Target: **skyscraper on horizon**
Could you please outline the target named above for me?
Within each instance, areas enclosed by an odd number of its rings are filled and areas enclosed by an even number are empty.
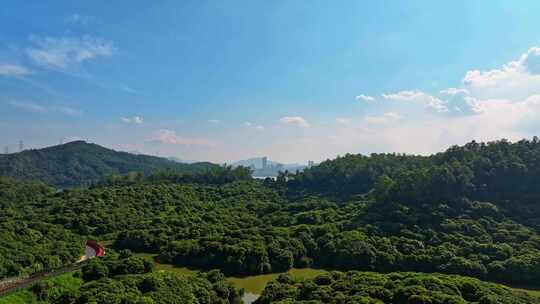
[[[268,159],[266,156],[262,158],[262,168],[265,169],[267,168],[268,164]]]

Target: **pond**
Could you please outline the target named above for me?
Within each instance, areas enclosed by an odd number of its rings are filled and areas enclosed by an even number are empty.
[[[228,277],[228,280],[236,287],[245,289],[244,303],[249,304],[256,300],[265,287],[267,283],[277,278],[281,274],[279,273],[257,275],[242,277]],[[286,272],[296,278],[308,279],[316,277],[318,275],[326,272],[325,270],[309,268],[298,269],[294,268]],[[158,271],[171,271],[186,275],[191,275],[197,273],[197,270],[190,269],[183,267],[177,267],[167,264],[160,264],[155,266]]]
[[[257,275],[242,277],[228,277],[228,280],[238,288],[243,288],[245,291],[244,302],[247,304],[252,303],[264,289],[267,283],[277,278],[281,274],[279,273]],[[299,268],[294,268],[286,272],[296,278],[309,279],[313,278],[320,274],[327,272],[321,269],[305,268],[297,269]],[[183,267],[178,267],[168,264],[156,264],[156,269],[163,271],[171,271],[186,275],[191,275],[197,273],[199,270],[190,269]],[[154,259],[155,255],[147,254],[135,254],[138,256],[145,257]]]
[[[264,289],[267,283],[277,278],[281,273],[275,273],[273,274],[267,274],[242,277],[228,277],[228,280],[238,288],[242,288],[245,290],[244,303],[249,304],[255,301]],[[328,272],[322,269],[305,268],[297,269],[299,268],[294,268],[286,272],[296,278],[307,279],[311,279],[319,275]],[[183,267],[178,267],[168,264],[156,264],[156,269],[159,271],[170,271],[186,275],[191,275],[196,274],[199,270],[190,269]],[[513,289],[523,291],[533,296],[540,296],[540,289],[536,288],[532,288],[512,286]],[[156,255],[154,254],[135,254],[138,256],[154,259]]]
[[[238,288],[242,288],[245,290],[244,301],[245,304],[249,304],[255,301],[264,289],[267,283],[277,278],[281,274],[277,273],[272,274],[256,275],[244,277],[229,277],[228,280],[234,284]],[[296,278],[308,279],[313,278],[320,274],[325,273],[325,271],[320,269],[306,268],[299,269],[293,268],[287,272],[292,276]]]

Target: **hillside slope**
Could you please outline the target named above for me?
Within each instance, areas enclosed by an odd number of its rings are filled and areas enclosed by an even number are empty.
[[[22,180],[38,180],[59,187],[84,186],[95,182],[107,176],[135,172],[146,174],[157,171],[170,170],[182,172],[200,172],[208,169],[216,165],[208,163],[183,164],[168,160],[163,158],[145,155],[137,155],[124,152],[120,152],[82,141],[75,141],[70,143],[34,150],[27,150],[22,152],[0,156],[0,176],[8,176]]]
[[[57,257],[47,258],[53,252],[39,241],[61,242],[77,236],[90,236],[102,240],[111,240],[114,249],[157,254],[160,263],[207,270],[219,269],[228,275],[246,275],[284,272],[294,267],[311,267],[345,271],[410,272],[457,274],[495,282],[537,287],[540,281],[540,192],[537,186],[540,175],[540,142],[536,139],[516,142],[471,143],[431,156],[410,156],[393,154],[365,156],[351,155],[321,164],[301,173],[281,176],[275,180],[253,180],[245,170],[226,167],[192,176],[152,176],[131,181],[107,183],[86,189],[75,189],[57,193],[29,183],[21,185],[6,179],[4,188],[0,188],[0,218],[6,233],[0,236],[0,269],[6,269],[5,276],[31,271],[35,261],[48,265],[62,263]],[[71,247],[65,247],[60,257],[69,256]],[[26,192],[34,187],[37,194],[29,197]]]
[[[531,140],[523,140],[513,143],[503,140],[486,143],[471,142],[463,146],[454,146],[443,152],[428,156],[416,156],[397,154],[348,155],[324,162],[297,174],[289,174],[287,186],[288,193],[296,197],[308,194],[313,194],[345,199],[371,194],[380,202],[397,202],[409,205],[420,206],[427,204],[457,202],[464,198],[474,201],[493,203],[507,216],[540,232],[540,189],[537,184],[540,179],[540,140],[536,137]]]

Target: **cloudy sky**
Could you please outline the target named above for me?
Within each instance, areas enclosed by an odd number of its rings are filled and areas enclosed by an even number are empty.
[[[445,4],[435,1],[298,1],[38,1],[5,0],[0,15],[0,147],[8,146],[13,152],[21,139],[26,147],[37,148],[82,138],[115,149],[190,159],[222,162],[266,155],[275,160],[286,162],[318,161],[347,153],[398,152],[426,154],[443,150],[451,145],[505,138],[515,140],[540,134],[540,36],[539,1],[452,1]]]

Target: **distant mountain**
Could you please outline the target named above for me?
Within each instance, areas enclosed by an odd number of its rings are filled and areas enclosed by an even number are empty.
[[[209,163],[184,164],[163,158],[145,155],[139,155],[117,151],[82,141],[75,141],[70,143],[34,150],[26,150],[19,153],[0,155],[0,176],[8,176],[23,180],[38,180],[59,187],[84,186],[98,181],[107,176],[118,174],[122,175],[131,172],[139,172],[145,174],[166,170],[174,170],[182,172],[199,172],[207,170],[217,165]]]
[[[263,167],[263,158],[261,157],[259,158],[251,158],[244,160],[237,161],[232,164],[233,167],[239,166],[243,166],[252,168],[254,177],[274,177],[278,175],[280,171],[286,171],[293,172],[300,171],[304,170],[307,166],[299,164],[284,164],[271,160],[267,160],[266,167]]]

